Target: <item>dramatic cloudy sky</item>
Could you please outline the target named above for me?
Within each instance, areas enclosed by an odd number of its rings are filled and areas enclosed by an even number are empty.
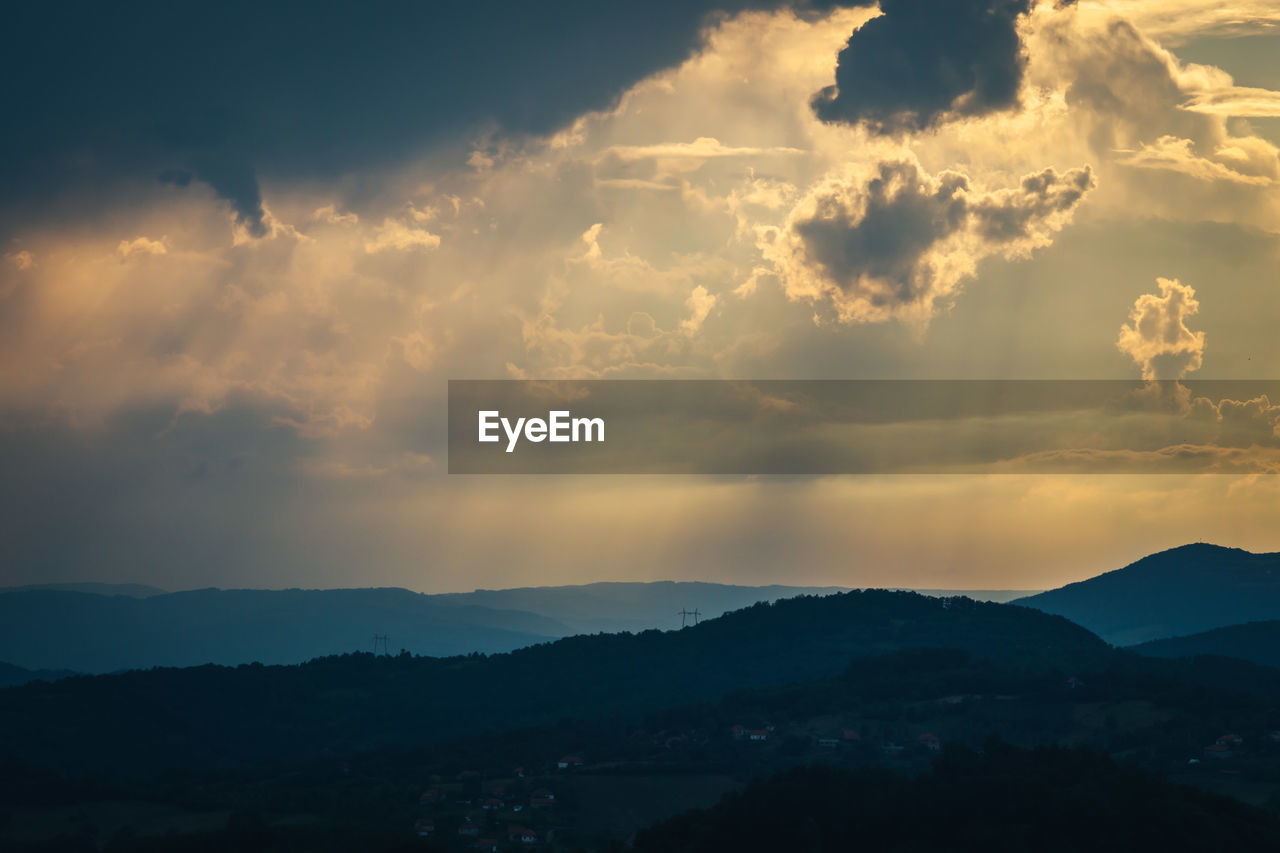
[[[1149,551],[1200,539],[1276,551],[1280,399],[1183,400],[1188,415],[1217,425],[1251,461],[1226,473],[754,478],[449,476],[445,471],[445,391],[448,378],[1280,378],[1280,0],[882,1],[878,7],[754,1],[568,3],[391,4],[225,3],[182,12],[169,4],[36,4],[9,10],[0,81],[7,120],[0,155],[0,583],[84,580],[147,582],[165,587],[398,585],[427,590],[657,578],[857,585],[1042,588],[1114,568]]]

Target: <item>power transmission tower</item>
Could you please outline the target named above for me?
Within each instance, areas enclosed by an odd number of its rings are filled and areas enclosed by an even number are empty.
[[[379,647],[381,646],[383,655],[388,655],[389,653],[388,641],[389,639],[388,635],[383,635],[375,634],[373,637],[373,654],[377,656]]]
[[[683,609],[677,613],[682,617],[682,628],[686,627],[688,618],[694,618],[694,624],[697,625],[701,614],[699,610],[695,609],[691,611],[681,608]]]

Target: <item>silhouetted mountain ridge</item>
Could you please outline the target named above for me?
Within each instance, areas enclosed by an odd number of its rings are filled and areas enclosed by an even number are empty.
[[[1095,632],[1107,641],[1119,645],[1130,645],[1160,638],[1190,634],[1249,621],[1280,619],[1280,553],[1255,554],[1244,550],[1200,543],[1188,545],[1147,556],[1123,568],[1053,590],[1019,599],[1014,603],[1063,616]]]
[[[664,582],[617,582],[426,595],[398,588],[252,590],[212,588],[169,593],[155,588],[128,584],[54,584],[0,589],[0,658],[25,667],[98,673],[157,666],[234,665],[249,663],[289,664],[333,654],[373,648],[373,635],[387,636],[387,649],[431,656],[501,652],[574,634],[680,628],[680,610],[699,611],[696,618],[707,619],[766,600],[847,591],[838,587],[750,586],[668,581]],[[972,598],[1005,600],[1016,595],[1007,590],[978,590]]]

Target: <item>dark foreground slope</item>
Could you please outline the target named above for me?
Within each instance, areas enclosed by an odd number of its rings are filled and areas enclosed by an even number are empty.
[[[1151,555],[1121,569],[1020,600],[1015,603],[1063,616],[1091,630],[1110,643],[1130,645],[1156,639],[1194,633],[1249,621],[1280,619],[1280,554],[1254,554],[1243,550],[1196,543]]]
[[[817,766],[793,768],[727,797],[715,807],[682,815],[639,833],[635,847],[641,853],[745,853],[786,850],[800,853],[839,850],[913,851],[972,851],[976,853],[1011,851],[1077,851],[1084,853],[1151,851],[1274,850],[1280,843],[1280,818],[1237,803],[1120,768],[1107,759],[1085,752],[1051,749],[1022,751],[992,740],[982,755],[966,749],[948,750],[930,773],[912,778],[880,769],[846,770]]]
[[[59,779],[45,771],[0,758],[0,850],[42,850],[72,829],[81,849],[141,850],[390,850],[416,843],[419,824],[432,826],[432,841],[416,849],[471,850],[473,841],[456,831],[469,823],[506,850],[531,848],[505,842],[511,827],[531,828],[549,851],[616,850],[639,829],[692,808],[709,808],[726,792],[795,765],[818,763],[857,772],[878,766],[910,778],[928,772],[940,741],[981,748],[993,732],[1022,747],[1067,743],[1117,757],[1130,767],[1273,809],[1280,803],[1280,744],[1270,734],[1280,728],[1280,671],[1229,659],[1161,660],[1114,649],[1102,661],[1067,674],[1051,665],[1001,664],[955,649],[911,649],[856,659],[835,676],[731,692],[718,699],[679,704],[631,716],[582,716],[413,747],[398,743],[367,752],[324,751],[316,757],[138,779],[94,777]],[[996,810],[990,826],[1003,832],[1021,824]],[[530,807],[543,790],[554,792],[555,807]],[[1173,797],[1169,807],[1180,811],[1186,800]],[[763,739],[745,736],[744,729],[764,732]],[[1087,803],[1073,817],[1088,821]],[[925,803],[921,817],[933,815],[935,806]]]
[[[1111,650],[1097,637],[1066,620],[1021,607],[868,590],[821,598],[805,597],[757,605],[682,631],[574,637],[501,655],[448,658],[380,657],[364,654],[326,658],[297,666],[203,667],[75,678],[0,691],[0,755],[10,753],[42,766],[122,774],[143,773],[169,767],[208,767],[264,759],[331,755],[390,744],[409,746],[571,717],[635,716],[646,710],[717,697],[729,690],[825,677],[841,672],[851,658],[922,646],[962,649],[1009,666],[1075,668],[1105,659]]]
[[[1267,666],[1280,668],[1280,620],[1269,620],[1229,626],[1195,634],[1146,642],[1133,647],[1134,651],[1149,656],[1165,658],[1189,658],[1204,655],[1214,655],[1240,659]]]

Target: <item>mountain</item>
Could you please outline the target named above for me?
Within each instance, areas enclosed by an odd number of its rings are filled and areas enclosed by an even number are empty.
[[[283,664],[373,647],[373,635],[387,636],[387,650],[434,656],[499,652],[575,634],[676,628],[760,602],[801,595],[840,593],[842,588],[779,586],[750,587],[705,583],[608,583],[425,595],[401,589],[281,590],[197,590],[172,593],[136,584],[55,584],[0,588],[0,658],[24,667],[98,673],[156,666],[260,663]],[[993,590],[968,593],[979,600],[1012,598],[1013,592]],[[678,611],[699,612],[682,619]]]
[[[1280,668],[1280,620],[1268,620],[1229,626],[1195,634],[1147,642],[1131,647],[1134,651],[1146,655],[1164,658],[1186,658],[1207,655],[1214,655],[1240,659],[1267,666]]]
[[[883,591],[863,591],[758,604],[680,631],[578,636],[495,655],[442,658],[356,654],[315,660],[301,665],[164,669],[79,678],[0,691],[0,751],[56,767],[135,773],[147,768],[216,766],[256,760],[336,754],[392,744],[402,747],[569,718],[634,718],[647,710],[712,699],[732,690],[829,676],[843,671],[851,658],[922,646],[961,649],[1010,666],[1061,667],[1064,671],[1105,660],[1112,652],[1098,637],[1064,619],[1021,607]]]
[[[316,657],[372,648],[374,634],[388,636],[388,649],[435,655],[504,651],[571,633],[564,625],[537,614],[480,607],[441,605],[428,596],[400,589],[305,590],[227,590],[207,589],[137,598],[55,590],[0,592],[0,657],[21,667],[99,673],[155,666],[191,666],[209,663],[296,663]]]
[[[123,583],[75,582],[65,583],[31,584],[8,587],[0,587],[0,594],[11,592],[21,592],[37,590],[46,590],[87,593],[111,596],[115,595],[142,598],[165,594],[169,591],[157,587],[140,584]]]
[[[760,602],[805,595],[826,595],[849,591],[847,587],[745,586],[710,583],[661,581],[657,582],[603,582],[584,585],[483,590],[466,593],[438,594],[431,597],[442,602],[535,612],[565,624],[575,633],[619,632],[680,627],[680,610],[698,610],[702,619],[712,618]],[[1003,602],[1027,595],[1026,591],[1004,590],[922,590],[911,590],[932,597],[966,596],[975,600]]]
[[[1250,621],[1280,619],[1280,553],[1261,554],[1206,544],[1192,544],[1151,555],[1125,567],[1084,581],[1016,600],[1017,604],[1063,616],[1091,630],[1115,645],[1131,645],[1161,638],[1191,634]]]
[[[827,595],[848,590],[840,587],[744,586],[711,583],[661,581],[657,582],[602,582],[583,585],[517,588],[431,595],[432,600],[445,604],[477,606],[534,612],[555,620],[571,629],[567,633],[611,633],[682,627],[681,610],[700,610],[700,619],[708,619],[761,602],[804,595]]]
[[[0,688],[23,685],[35,681],[52,681],[77,674],[67,670],[31,670],[5,663],[0,662]]]

